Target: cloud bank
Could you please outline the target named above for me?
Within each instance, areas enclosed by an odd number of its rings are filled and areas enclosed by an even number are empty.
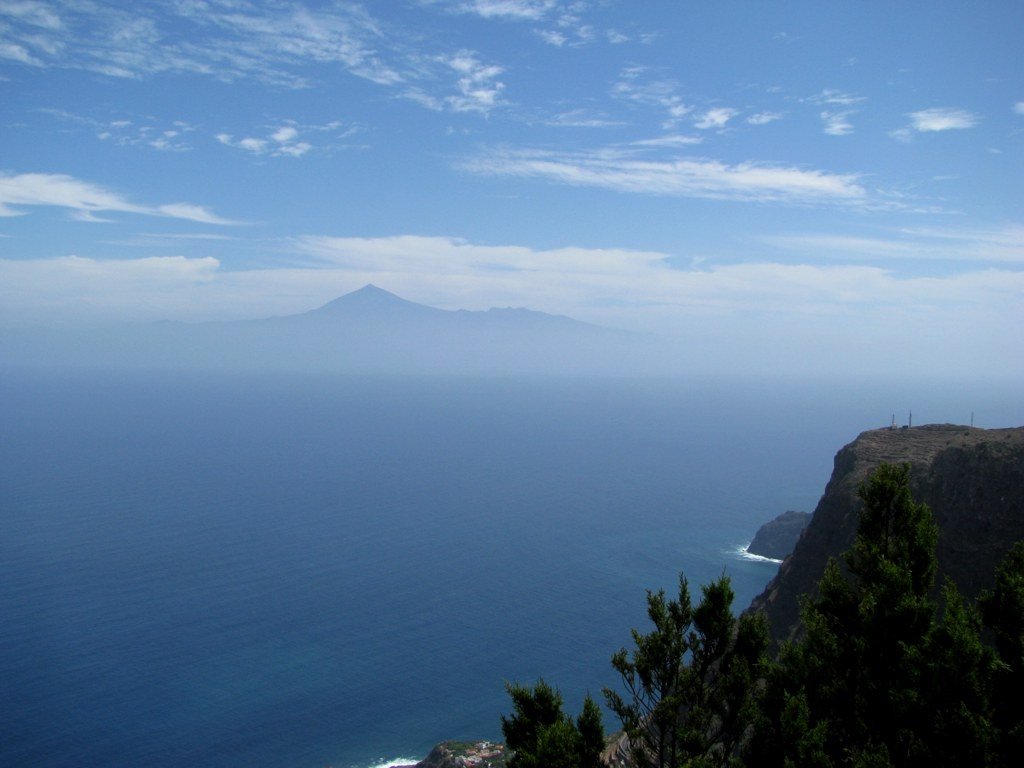
[[[39,206],[71,209],[74,217],[84,221],[100,222],[105,220],[95,215],[99,213],[126,213],[182,219],[205,224],[228,225],[239,223],[218,216],[202,206],[186,203],[176,203],[153,205],[144,205],[132,203],[117,193],[95,184],[62,174],[45,174],[33,173],[13,175],[0,173],[0,216],[16,216],[25,213],[19,208]]]

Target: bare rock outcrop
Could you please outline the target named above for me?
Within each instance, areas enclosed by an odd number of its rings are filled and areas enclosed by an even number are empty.
[[[916,500],[929,504],[939,527],[937,587],[949,575],[965,594],[972,596],[991,585],[995,567],[1017,540],[1024,539],[1024,427],[989,430],[953,425],[928,425],[920,427],[866,431],[836,454],[833,473],[805,531],[764,592],[752,601],[751,610],[765,611],[775,641],[787,639],[798,626],[800,594],[816,595],[816,586],[828,559],[839,555],[852,545],[856,532],[860,503],[856,492],[866,476],[881,463],[911,463],[911,488]]]
[[[811,513],[790,510],[783,513],[759,528],[751,542],[747,547],[747,553],[778,560],[783,559],[792,552],[799,538],[811,519]]]

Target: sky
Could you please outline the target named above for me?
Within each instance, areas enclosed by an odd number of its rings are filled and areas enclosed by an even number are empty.
[[[306,311],[370,282],[412,300],[447,309],[520,306],[620,328],[677,336],[733,368],[1024,376],[1024,54],[1024,2],[684,2],[677,0],[397,0],[387,2],[0,0],[0,329],[36,324],[74,326],[125,321],[242,319]]]

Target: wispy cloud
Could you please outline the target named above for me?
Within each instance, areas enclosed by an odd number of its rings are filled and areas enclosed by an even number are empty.
[[[498,19],[524,21],[538,21],[544,17],[559,6],[558,0],[426,0],[427,5],[442,5],[452,12],[472,14],[488,19]]]
[[[980,116],[963,109],[953,108],[931,108],[907,114],[911,121],[909,125],[889,132],[890,136],[901,141],[910,141],[915,133],[927,133],[969,129],[975,127],[980,121]]]
[[[5,3],[0,9],[0,15],[8,20],[8,37],[42,65],[81,68],[116,77],[134,78],[165,72],[204,74],[228,81],[252,77],[277,85],[303,88],[309,81],[299,70],[307,64],[339,65],[355,76],[383,84],[396,84],[404,77],[375,50],[383,35],[379,26],[365,11],[353,4],[335,5],[329,10],[312,10],[299,4],[282,3],[271,6],[249,0],[210,0],[163,5],[133,4],[130,8],[98,3],[67,3],[52,11],[37,3]]]
[[[552,46],[561,47],[565,45],[569,39],[565,34],[556,30],[540,29],[535,31],[540,39]]]
[[[1011,224],[997,229],[960,229],[910,228],[903,231],[906,236],[920,239],[935,245],[944,243],[949,245],[954,252],[962,254],[974,261],[1013,262],[1024,264],[1024,224]]]
[[[590,4],[587,0],[420,0],[421,5],[440,8],[449,13],[474,15],[482,19],[506,22],[525,22],[533,25],[533,33],[545,43],[558,47],[587,45],[599,39],[606,39],[614,44],[629,40],[619,32],[609,31],[602,34],[592,25],[585,22],[584,15]]]
[[[441,93],[436,88],[429,90],[419,85],[411,85],[402,91],[402,96],[434,111],[475,112],[486,115],[495,108],[506,105],[502,95],[506,85],[499,78],[504,71],[502,66],[482,62],[475,51],[462,50],[452,54],[432,57],[422,63],[426,67],[440,70],[437,80],[455,78],[445,93]]]
[[[838,136],[848,135],[854,131],[853,125],[849,121],[848,117],[854,113],[853,109],[835,112],[821,111],[820,116],[825,125],[824,132],[829,135]]]
[[[666,258],[662,253],[615,249],[592,249],[572,247],[546,250],[537,250],[521,246],[491,246],[475,244],[458,238],[403,235],[383,238],[366,238],[311,236],[300,237],[294,241],[298,250],[332,265],[355,269],[375,269],[388,273],[465,273],[469,270],[485,273],[513,269],[526,272],[539,270],[554,273],[621,274],[664,262]]]
[[[725,200],[768,201],[808,204],[857,204],[866,202],[867,194],[855,174],[839,174],[793,167],[753,163],[730,164],[708,159],[682,158],[651,160],[617,149],[561,153],[532,149],[521,150],[499,149],[481,155],[462,164],[463,169],[474,173],[544,179],[570,185],[598,187],[623,192]]]
[[[866,97],[853,95],[836,89],[826,89],[806,100],[812,104],[825,105],[831,108],[821,110],[819,115],[824,125],[824,131],[827,135],[842,136],[853,133],[854,128],[849,119],[857,110],[848,108],[866,101]],[[846,107],[846,109],[836,109],[832,107]]]
[[[57,258],[29,260],[0,260],[0,322],[61,324],[70,322],[184,319],[188,317],[187,306],[203,302],[196,290],[212,285],[220,263],[213,257],[191,259],[179,256],[126,259],[95,259],[71,255]]]
[[[677,92],[678,85],[674,80],[653,76],[646,67],[634,65],[624,68],[612,86],[611,93],[613,97],[638,104],[653,106],[663,110],[667,114],[662,124],[663,129],[670,130],[676,127],[682,118],[691,112],[693,107],[685,104]]]
[[[670,147],[691,146],[703,143],[703,138],[699,136],[694,136],[674,134],[648,139],[639,140],[631,142],[631,146],[644,147]]]
[[[780,120],[784,117],[784,113],[767,111],[749,116],[746,121],[749,124],[757,126],[768,124],[772,122]]]
[[[4,59],[36,67],[40,67],[44,66],[44,62],[32,54],[25,46],[14,43],[6,42],[0,42],[0,59]]]
[[[1019,101],[1014,104],[1013,110],[1016,114],[1020,115],[1024,115],[1024,101]]]
[[[96,214],[105,213],[125,213],[167,217],[209,224],[227,225],[239,223],[218,216],[204,207],[188,203],[175,203],[155,205],[143,205],[132,203],[119,194],[101,186],[63,174],[38,174],[31,173],[15,175],[0,174],[0,216],[16,216],[25,213],[18,208],[29,207],[54,207],[70,209],[74,217],[84,221],[107,221]]]
[[[932,108],[910,113],[912,129],[919,132],[937,132],[951,130],[956,130],[972,128],[978,124],[980,117],[965,110],[953,108]]]
[[[278,157],[300,157],[308,153],[314,147],[310,142],[297,140],[299,135],[299,129],[293,124],[285,124],[272,129],[262,137],[246,137],[235,139],[231,134],[223,133],[217,135],[216,139],[222,144],[243,150],[255,155],[266,155]]]
[[[501,103],[501,94],[505,87],[504,83],[497,79],[504,71],[502,67],[482,63],[473,51],[462,51],[447,59],[445,63],[458,75],[457,82],[458,95],[448,97],[446,101],[456,111],[464,112],[469,111],[487,112]]]
[[[852,95],[836,89],[826,89],[819,93],[813,96],[808,99],[811,103],[844,106],[851,106],[866,101],[866,97]]]
[[[975,266],[982,264],[1013,264],[1024,265],[1024,225],[1009,225],[995,230],[961,229],[909,228],[887,237],[867,237],[844,234],[807,234],[766,236],[762,241],[785,250],[814,253],[817,257],[884,263],[895,261],[918,261],[927,260]]]
[[[584,109],[575,109],[560,113],[545,121],[547,125],[559,127],[588,128],[602,128],[622,125],[621,121],[612,120],[602,113],[597,113]]]
[[[738,114],[737,110],[729,108],[714,108],[708,110],[703,113],[695,120],[694,124],[697,129],[704,130],[724,128],[731,119]]]
[[[196,126],[182,120],[159,123],[151,117],[133,115],[129,118],[101,120],[89,116],[76,114],[63,110],[44,108],[39,111],[66,123],[76,124],[90,129],[98,139],[122,146],[134,146],[147,147],[162,151],[182,152],[194,148],[188,136],[196,131]]]

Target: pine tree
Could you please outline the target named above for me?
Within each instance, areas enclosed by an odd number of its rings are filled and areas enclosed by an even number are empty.
[[[994,589],[981,597],[980,606],[985,625],[993,635],[998,659],[995,672],[992,702],[995,724],[998,730],[998,753],[1007,766],[1024,754],[1024,660],[1024,542],[1018,542],[996,570]]]
[[[856,541],[844,559],[845,571],[835,559],[828,564],[819,585],[819,598],[804,601],[802,616],[805,632],[802,642],[785,648],[771,676],[752,753],[762,765],[803,765],[811,757],[817,765],[907,765],[922,751],[922,720],[927,708],[921,694],[926,659],[925,646],[935,616],[935,603],[929,594],[934,580],[937,530],[927,506],[914,502],[909,491],[909,465],[894,466],[882,464],[860,488],[859,497],[863,503]]]
[[[623,648],[611,660],[622,679],[630,699],[606,688],[605,695],[610,708],[619,716],[631,745],[632,756],[637,765],[655,768],[676,768],[682,766],[729,766],[737,764],[736,753],[756,709],[753,702],[768,640],[766,624],[761,616],[746,616],[737,621],[732,613],[733,591],[726,576],[702,588],[702,601],[693,610],[686,580],[680,576],[678,599],[666,601],[663,591],[648,594],[648,614],[655,628],[648,635],[632,630],[636,649],[630,654]]]
[[[508,761],[509,768],[599,768],[601,752],[604,746],[604,734],[600,709],[590,696],[586,696],[581,714],[576,722],[562,711],[562,694],[540,679],[534,687],[507,684],[506,688],[512,699],[514,712],[510,717],[501,717],[506,746],[511,754]]]

